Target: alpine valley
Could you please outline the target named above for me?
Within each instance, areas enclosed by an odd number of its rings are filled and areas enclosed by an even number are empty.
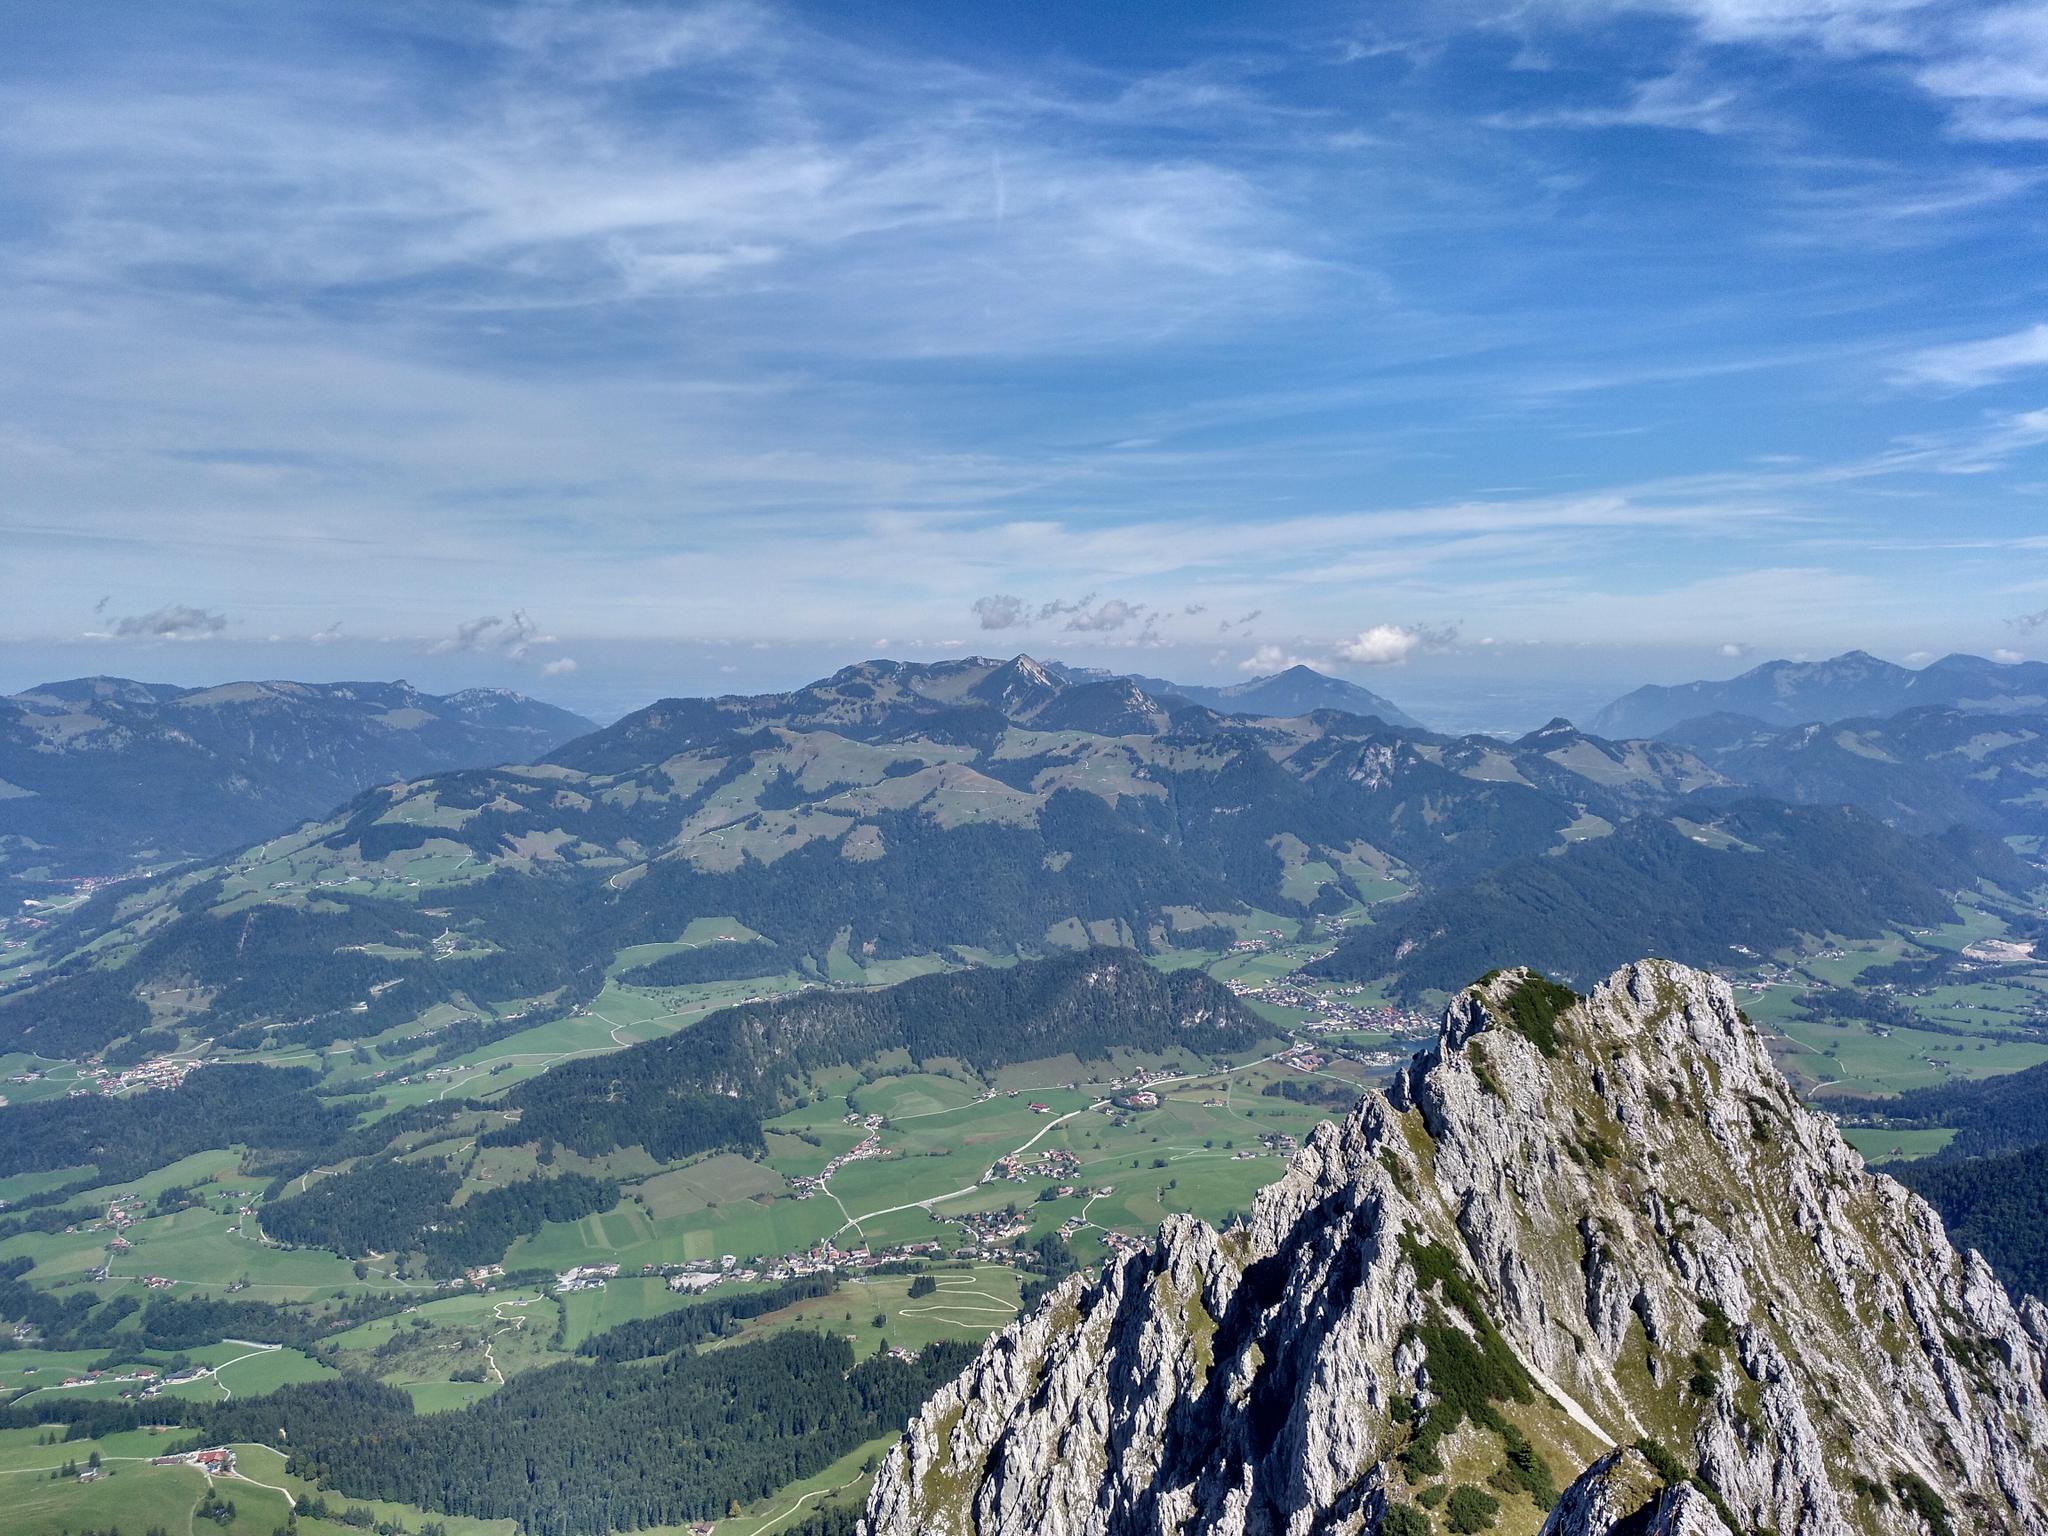
[[[2047,1535],[2041,1158],[2048,1149],[2048,872],[2048,717],[2019,668],[1940,663],[1964,689],[1897,688],[1880,663],[1763,669],[1794,718],[1700,684],[1679,720],[1631,695],[1645,734],[1592,735],[1561,719],[1514,739],[1432,732],[1379,694],[1301,667],[1223,688],[1017,657],[858,664],[786,694],[664,699],[600,729],[515,695],[268,682],[196,691],[100,680],[17,697],[0,976],[0,1477],[20,1472],[38,1532],[213,1522],[255,1536],[580,1536],[701,1526],[753,1536],[942,1532],[1791,1536]]]

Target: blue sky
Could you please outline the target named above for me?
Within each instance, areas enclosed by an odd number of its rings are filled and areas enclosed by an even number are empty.
[[[1767,654],[2047,651],[2048,480],[2048,11],[1871,0],[1328,6],[237,5],[99,8],[16,0],[0,30],[0,685],[93,670],[194,681],[248,673],[509,682],[604,713],[664,693],[788,683],[854,656],[1031,652],[1219,680],[1306,659],[1401,699],[1483,693],[1534,711],[1641,680],[1734,672]]]

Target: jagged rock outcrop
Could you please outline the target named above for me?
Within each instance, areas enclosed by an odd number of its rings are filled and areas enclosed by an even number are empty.
[[[1870,1173],[1828,1120],[1797,1102],[1723,983],[1680,966],[1651,961],[1621,969],[1582,1001],[1525,972],[1499,973],[1463,993],[1447,1011],[1439,1044],[1341,1121],[1321,1126],[1243,1228],[1220,1234],[1187,1217],[1169,1221],[1150,1250],[1073,1280],[989,1342],[973,1366],[931,1400],[882,1467],[866,1513],[868,1536],[1071,1536],[1209,1532],[1248,1536],[1495,1530],[1549,1536],[1966,1536],[2048,1536],[2048,1433],[2042,1308],[2014,1305],[1979,1257],[1953,1249],[1933,1211],[1891,1179]]]

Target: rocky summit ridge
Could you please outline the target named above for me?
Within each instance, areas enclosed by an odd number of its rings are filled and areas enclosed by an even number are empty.
[[[2048,1532],[2048,1315],[2037,1300],[2012,1301],[1977,1254],[1955,1250],[1932,1209],[1892,1179],[1869,1171],[1828,1119],[1797,1101],[1723,982],[1669,962],[1627,965],[1582,1000],[1525,971],[1496,973],[1455,998],[1436,1045],[1341,1121],[1322,1124],[1242,1226],[1220,1233],[1187,1216],[1169,1220],[1150,1249],[1072,1279],[1001,1333],[925,1406],[881,1468],[864,1519],[867,1536],[1109,1536],[1113,1533],[1537,1533],[1550,1536],[1954,1536]]]

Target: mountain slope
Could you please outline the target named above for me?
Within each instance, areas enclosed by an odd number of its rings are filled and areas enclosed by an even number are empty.
[[[2048,798],[2040,792],[2048,771],[2048,716],[2032,711],[1996,715],[1947,707],[1921,707],[1878,718],[1853,718],[1784,729],[1726,714],[1686,721],[1663,732],[1659,740],[1686,750],[1724,776],[1774,797],[1802,804],[1853,804],[1903,830],[1932,833],[1959,824],[2035,836],[2048,834]]]
[[[1855,650],[1822,662],[1769,661],[1732,679],[1640,688],[1604,707],[1591,723],[1595,733],[1610,737],[1653,736],[1683,721],[1724,711],[1782,726],[1890,714],[1926,705],[1977,711],[2035,711],[2048,704],[2048,663],[2003,664],[1972,656],[1953,655],[1915,671]]]
[[[2037,1536],[2048,1528],[2048,1406],[2042,1387],[2048,1312],[2012,1302],[1979,1257],[1957,1253],[1926,1205],[1865,1167],[1828,1121],[1797,1102],[1725,987],[1700,973],[1653,961],[1625,968],[1572,1006],[1527,972],[1502,973],[1459,996],[1436,1048],[1341,1122],[1322,1125],[1238,1232],[1175,1217],[1150,1251],[1111,1263],[1097,1282],[1078,1276],[986,1345],[974,1364],[928,1403],[882,1466],[866,1512],[868,1536],[1156,1533],[1429,1533],[1437,1504],[1450,1529],[1573,1536],[1722,1535],[1768,1529],[1790,1536]]]
[[[1466,884],[1392,907],[1372,925],[1355,929],[1311,972],[1335,979],[1388,979],[1395,992],[1411,998],[1431,990],[1449,991],[1463,978],[1521,957],[1566,980],[1589,981],[1633,954],[1654,953],[1698,965],[1726,963],[1734,946],[1766,954],[1807,935],[1871,936],[1895,925],[1932,926],[1952,919],[1955,892],[1986,878],[2010,880],[2022,890],[2038,877],[1996,841],[1957,832],[1938,839],[1907,837],[1852,809],[1746,801],[1685,819],[1645,816],[1561,853],[1506,863]]]
[[[54,877],[118,873],[146,861],[165,862],[218,852],[268,837],[323,812],[372,784],[452,769],[534,759],[593,727],[579,716],[504,690],[475,689],[437,697],[398,683],[243,682],[193,690],[108,677],[44,685],[0,700],[0,873]]]
[[[1227,713],[1290,717],[1327,709],[1380,719],[1388,725],[1421,729],[1420,723],[1382,696],[1346,680],[1334,678],[1301,664],[1278,673],[1218,688],[1174,684],[1169,691]]]

